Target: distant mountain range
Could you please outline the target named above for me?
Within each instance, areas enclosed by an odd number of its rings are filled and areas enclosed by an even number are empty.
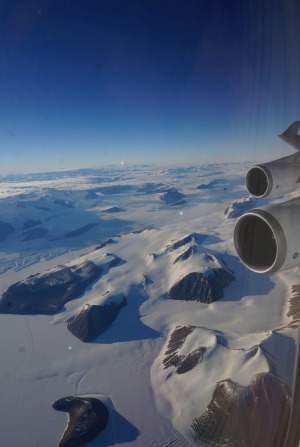
[[[295,332],[299,320],[297,272],[287,272],[285,277],[257,275],[243,267],[236,254],[232,242],[233,226],[236,218],[256,205],[256,199],[245,197],[241,172],[245,165],[228,164],[166,168],[149,166],[115,169],[67,171],[6,178],[0,205],[0,336],[3,341],[0,347],[3,369],[0,379],[5,410],[0,421],[3,445],[29,447],[40,444],[44,447],[85,445],[98,446],[154,445],[167,447],[208,446],[279,446],[286,430],[290,405]],[[63,418],[62,412],[68,413],[69,421]]]

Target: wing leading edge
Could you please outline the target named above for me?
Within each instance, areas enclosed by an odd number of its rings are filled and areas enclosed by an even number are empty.
[[[300,135],[298,135],[298,131],[300,126],[300,121],[295,121],[281,134],[279,136],[280,138],[295,149],[300,151]]]

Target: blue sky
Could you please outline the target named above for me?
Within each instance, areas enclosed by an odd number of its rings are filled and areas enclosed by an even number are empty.
[[[263,158],[288,154],[290,150],[275,136],[299,118],[300,48],[300,8],[298,0],[180,0],[1,0],[0,5],[0,173],[105,165],[113,163],[174,163]]]

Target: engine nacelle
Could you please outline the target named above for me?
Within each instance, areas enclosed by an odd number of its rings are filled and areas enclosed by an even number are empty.
[[[258,273],[271,273],[300,265],[300,197],[280,204],[272,205],[250,211],[239,218],[234,229],[234,241],[237,253],[244,264],[251,270]],[[267,163],[257,165],[250,169],[246,176],[246,185],[248,190],[254,197],[258,198],[283,194],[291,192],[300,187],[300,136],[298,132],[300,128],[300,121],[295,121],[279,136],[287,143],[299,151],[295,154]]]
[[[300,262],[300,198],[296,198],[280,204],[266,206],[260,209],[255,209],[245,214],[238,219],[234,231],[234,241],[237,252],[243,263],[251,270],[258,273],[270,273],[298,266]]]
[[[257,165],[249,169],[246,175],[246,186],[249,192],[255,197],[259,198],[284,194],[294,191],[300,187],[300,152],[271,162]]]

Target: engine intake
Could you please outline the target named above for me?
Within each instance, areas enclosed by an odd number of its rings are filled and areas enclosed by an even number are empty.
[[[300,197],[280,204],[268,206],[260,209],[255,209],[245,214],[238,219],[234,231],[234,241],[237,252],[242,262],[251,270],[258,273],[271,273],[293,267],[297,266],[300,262],[300,242],[299,233],[300,211]]]
[[[237,252],[242,262],[251,270],[258,273],[270,273],[300,265],[300,197],[283,203],[252,210],[239,218],[234,229],[234,241]],[[254,166],[246,173],[246,186],[248,190],[254,197],[259,198],[287,193],[297,190],[300,186],[300,136],[298,132],[300,128],[300,121],[295,121],[279,136],[299,152],[271,162]]]
[[[300,186],[300,152],[268,163],[253,166],[246,174],[246,186],[249,192],[255,197],[259,198],[284,194],[297,190]]]

